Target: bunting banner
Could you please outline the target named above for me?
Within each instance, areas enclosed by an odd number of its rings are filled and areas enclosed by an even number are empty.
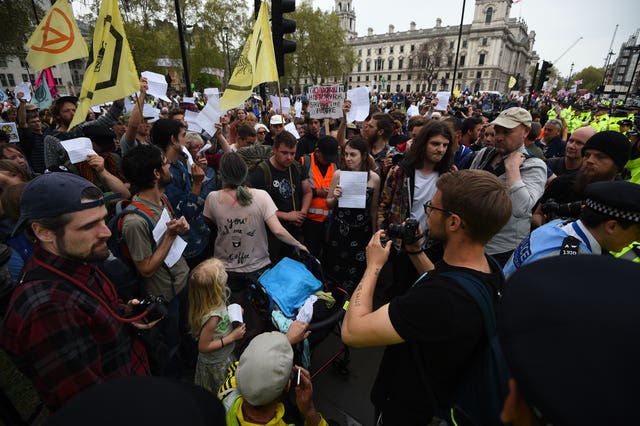
[[[36,79],[34,83],[35,87],[39,87],[41,83],[41,80],[46,79],[47,84],[49,88],[50,96],[55,99],[57,96],[57,91],[55,81],[53,74],[52,69],[48,67],[42,70],[42,71]]]
[[[253,88],[262,83],[278,81],[278,76],[271,30],[266,2],[262,2],[257,20],[255,21],[252,34],[248,37],[229,82],[220,101],[220,107],[222,111],[237,107],[251,96]]]
[[[51,8],[28,40],[26,46],[29,51],[25,59],[37,72],[51,66],[88,56],[88,49],[75,20],[69,0],[58,0]]]
[[[46,78],[40,78],[40,84],[35,87],[34,94],[32,101],[39,109],[43,109],[48,107],[52,104],[53,100]]]
[[[139,87],[139,80],[137,72],[126,36],[117,0],[102,0],[96,24],[91,51],[85,73],[77,109],[69,128],[72,128],[84,121],[91,106],[99,105],[126,97],[136,92]]]

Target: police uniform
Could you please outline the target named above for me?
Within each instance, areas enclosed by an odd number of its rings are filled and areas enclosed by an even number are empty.
[[[601,254],[602,250],[598,242],[584,223],[580,220],[573,222],[564,222],[560,219],[551,222],[538,228],[519,244],[504,268],[504,273],[507,277],[514,273],[520,267],[546,257],[585,254]],[[596,182],[587,186],[585,190],[585,206],[597,212],[613,218],[633,222],[640,225],[640,185],[622,181],[611,181],[609,182]]]

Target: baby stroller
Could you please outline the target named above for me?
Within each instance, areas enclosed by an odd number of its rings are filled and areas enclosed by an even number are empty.
[[[279,318],[294,320],[304,302],[318,291],[324,292],[313,304],[313,314],[309,323],[310,336],[305,344],[296,349],[296,361],[308,369],[309,360],[305,360],[305,348],[307,355],[331,333],[340,336],[340,328],[350,297],[349,293],[327,278],[323,272],[320,261],[309,253],[297,252],[296,259],[284,258],[272,268],[264,272],[251,287],[249,296],[253,307],[258,313],[264,324],[272,329],[278,329],[274,323]],[[342,345],[339,351],[334,354],[315,371],[311,372],[313,378],[332,365],[342,374],[347,374],[350,357],[347,345]],[[327,299],[333,298],[334,302],[328,304]]]

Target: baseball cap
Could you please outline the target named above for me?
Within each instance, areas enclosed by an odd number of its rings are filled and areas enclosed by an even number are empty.
[[[270,124],[273,125],[283,125],[285,124],[282,115],[275,114],[277,115],[273,115],[270,119]]]
[[[237,388],[244,399],[251,405],[260,406],[268,404],[276,400],[282,393],[288,382],[293,366],[293,351],[287,337],[279,332],[268,332],[256,336],[246,348],[240,358],[236,374]]]
[[[632,147],[626,136],[616,131],[603,131],[595,134],[590,138],[586,142],[582,149],[583,156],[588,149],[601,151],[611,157],[618,168],[621,169],[625,166],[630,157]]]
[[[59,172],[53,172],[41,175],[30,181],[25,187],[20,198],[20,216],[13,230],[14,235],[29,220],[57,217],[63,214],[93,208],[104,204],[109,200],[122,196],[118,193],[107,196],[100,196],[98,200],[82,202],[82,194],[85,189],[92,188],[102,193],[93,183],[75,174]]]
[[[607,256],[580,255],[576,256],[554,256],[520,267],[506,282],[497,318],[499,339],[511,373],[530,406],[535,407],[549,423],[570,425],[624,424],[635,415],[637,408],[637,384],[640,374],[638,359],[640,352],[637,327],[640,317],[636,302],[640,296],[638,281],[640,264]]]
[[[338,144],[335,138],[328,136],[324,136],[318,140],[316,146],[319,150],[327,163],[333,163],[337,162],[338,158]]]
[[[522,124],[527,127],[531,127],[532,118],[531,114],[523,108],[517,107],[511,107],[501,112],[499,115],[491,124],[497,125],[508,129],[512,129]]]

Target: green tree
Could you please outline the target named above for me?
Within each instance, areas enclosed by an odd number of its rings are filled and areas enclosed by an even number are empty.
[[[297,85],[303,78],[308,77],[313,84],[319,84],[325,79],[335,76],[344,79],[355,63],[355,53],[352,47],[347,44],[344,32],[340,26],[338,18],[334,13],[321,11],[318,7],[314,10],[310,1],[304,1],[296,7],[296,12],[290,14],[290,18],[296,21],[297,29],[291,38],[297,42],[296,52],[285,55],[285,80]]]
[[[444,38],[440,37],[421,44],[413,58],[413,67],[417,72],[417,82],[426,84],[426,87],[430,89],[433,83],[437,78],[438,72],[442,62],[446,44]]]
[[[0,1],[0,21],[8,25],[0,38],[0,57],[9,56],[19,56],[23,59],[26,55],[24,45],[39,23],[35,19],[32,3],[28,1]],[[42,20],[46,12],[36,5],[38,19]]]
[[[583,81],[579,88],[588,90],[593,93],[597,87],[603,82],[604,72],[603,68],[597,68],[590,65],[574,75],[571,79],[570,85],[572,85],[574,81],[582,79]]]

